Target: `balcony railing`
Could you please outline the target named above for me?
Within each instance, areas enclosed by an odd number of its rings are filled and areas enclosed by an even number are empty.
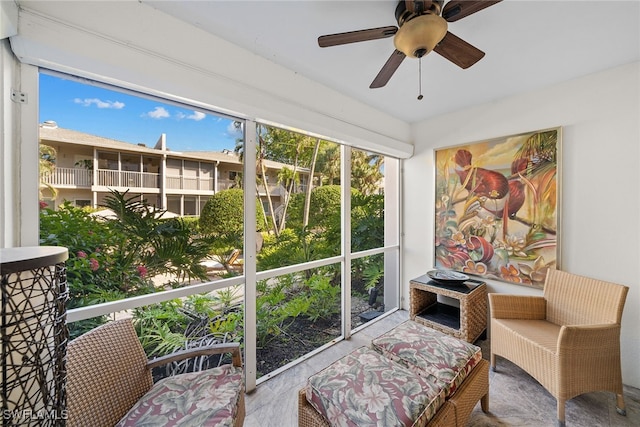
[[[54,187],[90,188],[92,184],[92,171],[82,168],[71,168],[57,167],[51,172],[45,172],[41,174],[41,181]]]
[[[271,197],[283,197],[287,192],[286,188],[280,184],[268,184],[269,193]],[[261,196],[266,196],[265,186],[260,183],[257,187],[258,191]],[[293,193],[300,192],[297,187]]]
[[[167,189],[195,190],[210,191],[214,191],[214,182],[212,178],[206,178],[190,177],[178,175],[167,175],[166,180]]]
[[[123,171],[99,169],[98,171],[98,180],[97,185],[101,186],[112,187],[145,188],[159,188],[159,174],[155,173],[139,172]]]
[[[98,169],[97,174],[97,185],[107,187],[150,188],[159,188],[159,174],[155,173],[123,171],[103,169]],[[82,168],[72,168],[56,167],[52,173],[42,173],[42,181],[54,187],[91,188],[93,175],[93,171]],[[168,175],[166,179],[167,189],[182,190],[219,191],[231,188],[236,185],[236,181],[227,179],[218,179],[218,188],[214,189],[214,180],[210,178],[202,178],[177,175]],[[286,191],[281,184],[269,184],[270,194],[274,197],[282,196]],[[304,192],[305,186],[299,184],[294,192]],[[258,189],[261,195],[266,194],[264,185],[259,185]]]
[[[232,188],[236,183],[236,181],[228,179],[218,179],[218,191],[220,191]]]

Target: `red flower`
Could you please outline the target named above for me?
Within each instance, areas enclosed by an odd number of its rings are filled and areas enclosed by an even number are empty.
[[[148,270],[145,266],[141,265],[137,267],[138,274],[143,278],[147,276]]]
[[[90,267],[92,271],[95,271],[99,269],[99,263],[95,258],[91,258],[89,261]]]
[[[46,208],[49,205],[44,201],[39,201],[39,208],[42,209]]]
[[[77,254],[78,257],[81,258],[86,258],[87,256],[86,252],[82,251],[78,251]]]

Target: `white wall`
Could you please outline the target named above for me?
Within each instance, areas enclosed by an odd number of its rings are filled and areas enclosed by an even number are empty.
[[[12,207],[14,182],[13,165],[15,164],[13,150],[10,143],[14,137],[15,126],[13,118],[15,115],[14,106],[10,98],[11,88],[15,73],[16,61],[13,57],[7,40],[0,40],[0,70],[2,70],[0,81],[0,120],[2,120],[2,127],[0,133],[0,235],[0,247],[10,247],[14,245],[14,238],[13,225],[16,213]]]
[[[29,246],[38,245],[38,234],[33,225],[38,217],[38,192],[37,157],[38,153],[37,116],[31,107],[37,99],[37,91],[29,82],[34,80],[33,67],[21,65],[10,50],[8,40],[0,40],[0,68],[2,72],[0,83],[0,117],[2,125],[0,127],[0,247]],[[12,93],[17,93],[28,92],[36,98],[27,98],[25,103],[15,102]],[[22,126],[26,124],[35,127],[29,132],[21,132]],[[34,160],[26,167],[20,161],[26,157]]]
[[[561,232],[561,270],[627,285],[630,289],[623,314],[621,343],[624,383],[640,388],[640,331],[640,172],[640,63],[634,63],[537,91],[446,115],[414,125],[415,155],[405,161],[404,234],[404,295],[408,295],[408,281],[433,268],[434,178],[433,149],[562,125]],[[542,294],[539,290],[492,281],[488,283],[490,292],[529,294]]]

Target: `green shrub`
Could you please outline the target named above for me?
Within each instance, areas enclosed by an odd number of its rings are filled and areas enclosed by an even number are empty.
[[[88,212],[65,202],[58,210],[44,209],[40,210],[40,245],[66,247],[70,253],[67,263],[67,283],[69,290],[68,308],[76,308],[125,298],[130,296],[153,292],[153,287],[144,265],[132,261],[127,263],[127,258],[113,249],[127,236],[111,228],[108,223],[99,221],[89,215]],[[79,322],[75,322],[70,325],[70,336],[75,337],[106,321],[106,316]]]
[[[244,191],[241,189],[227,189],[214,194],[206,203],[201,213],[199,220],[200,229],[204,232],[219,236],[227,236],[236,237],[236,239],[241,244],[244,230]],[[261,231],[265,229],[264,216],[261,202],[257,200],[256,218],[257,230]]]
[[[308,309],[306,310],[305,314],[310,320],[315,321],[328,318],[340,313],[341,307],[341,300],[340,295],[341,289],[340,285],[333,285],[328,277],[319,275],[315,275],[306,281],[309,288],[309,295],[308,299],[309,303]]]
[[[125,193],[112,192],[104,201],[118,216],[118,220],[97,220],[84,210],[65,202],[57,211],[46,208],[40,210],[40,245],[68,247],[67,276],[70,297],[67,308],[76,308],[154,292],[155,288],[151,278],[157,275],[169,273],[181,279],[206,278],[206,271],[200,262],[208,255],[211,244],[209,238],[195,235],[190,227],[180,218],[166,220],[156,218],[156,212],[144,203],[137,201],[137,196],[129,196]],[[106,316],[71,323],[70,334],[74,337],[106,321]]]
[[[335,229],[340,230],[341,189],[341,185],[326,185],[313,188],[311,192],[308,228],[313,229],[320,228],[324,230],[331,229]],[[305,195],[304,193],[293,194],[288,210],[287,219],[287,225],[292,228],[299,229],[302,227],[302,223]]]
[[[192,295],[184,299],[176,299],[134,309],[134,316],[136,329],[147,356],[161,356],[183,348],[188,340],[195,340],[205,337],[216,337],[219,342],[236,341],[241,341],[243,334],[243,315],[241,303],[232,303],[225,297],[223,292],[222,298],[211,293]]]

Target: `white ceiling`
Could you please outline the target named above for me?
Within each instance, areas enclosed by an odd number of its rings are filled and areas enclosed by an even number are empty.
[[[423,88],[424,100],[418,101],[418,60],[406,58],[386,86],[379,89],[369,89],[369,85],[394,49],[392,38],[325,48],[317,47],[317,36],[382,26],[396,25],[394,14],[397,0],[371,1],[184,1],[142,0],[147,4],[205,30],[298,73],[380,110],[410,123],[460,109],[543,87],[620,65],[640,60],[640,1],[536,1],[506,0],[449,25],[449,31],[485,52],[486,56],[471,68],[462,70],[436,53],[432,53],[422,59]]]

